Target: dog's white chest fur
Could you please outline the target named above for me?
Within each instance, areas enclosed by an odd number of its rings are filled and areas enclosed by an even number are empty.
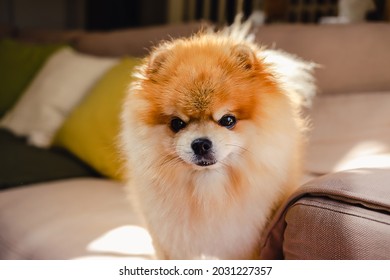
[[[275,202],[277,191],[267,192],[270,184],[276,184],[271,180],[267,180],[257,183],[257,187],[245,186],[248,190],[244,196],[234,197],[223,189],[228,181],[223,173],[211,172],[203,177],[196,177],[197,185],[165,186],[150,185],[142,187],[137,186],[138,196],[143,201],[142,206],[153,204],[153,207],[143,207],[142,211],[148,223],[148,227],[152,234],[157,255],[159,258],[176,259],[248,259],[255,258],[259,251],[261,231],[266,223]],[[164,188],[177,189],[177,193],[164,196]],[[261,184],[268,184],[268,188],[262,188]],[[278,185],[271,189],[278,189]],[[197,188],[191,190],[187,188]]]

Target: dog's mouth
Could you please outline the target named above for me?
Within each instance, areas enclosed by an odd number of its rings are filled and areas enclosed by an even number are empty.
[[[202,159],[204,160],[198,160],[194,161],[195,164],[199,166],[205,167],[213,165],[217,163],[217,160],[213,159],[214,160],[208,160]]]
[[[211,152],[204,155],[193,155],[192,159],[192,163],[193,163],[198,166],[204,167],[211,166],[217,163],[217,160],[214,154],[214,153]]]

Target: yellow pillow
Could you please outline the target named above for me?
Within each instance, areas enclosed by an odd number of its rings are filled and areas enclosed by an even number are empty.
[[[54,141],[54,145],[62,147],[68,150],[102,174],[108,177],[119,180],[124,179],[119,152],[117,145],[120,125],[120,112],[123,98],[132,79],[131,74],[134,67],[139,63],[139,59],[131,58],[123,58],[119,63],[108,71],[96,84],[81,103],[69,116],[57,134]]]

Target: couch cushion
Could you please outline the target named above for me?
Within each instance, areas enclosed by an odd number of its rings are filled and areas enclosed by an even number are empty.
[[[363,167],[390,167],[390,128],[389,124],[390,92],[371,92],[356,94],[330,95],[320,96],[315,100],[311,113],[311,123],[312,128],[309,134],[309,144],[307,148],[306,172],[312,174],[326,174],[331,172]]]
[[[261,257],[265,259],[283,258],[290,259],[390,259],[390,202],[390,169],[356,169],[323,176],[309,182],[296,191],[283,206],[275,216],[263,237]]]
[[[91,176],[97,176],[97,173],[70,154],[62,150],[56,149],[46,150],[27,145],[25,139],[17,137],[7,130],[0,129],[0,152],[1,156],[0,165],[0,189],[2,189],[34,183],[74,177]]]
[[[368,24],[325,25],[268,25],[259,28],[256,34],[256,40],[270,47],[280,48],[322,65],[316,72],[319,87],[323,93],[343,93],[373,91],[390,91],[390,81],[389,77],[390,67],[390,52],[388,51],[390,47],[390,25],[386,23],[382,23]]]
[[[149,235],[140,225],[139,219],[128,201],[122,185],[103,179],[96,179],[80,178],[33,185],[0,192],[0,259],[58,259],[103,258],[115,258],[122,257],[139,259],[152,258],[154,253]]]

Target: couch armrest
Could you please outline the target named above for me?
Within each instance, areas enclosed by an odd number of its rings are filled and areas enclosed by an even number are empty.
[[[307,183],[294,193],[277,213],[263,236],[261,255],[261,259],[390,259],[390,169],[355,169],[322,176]]]

